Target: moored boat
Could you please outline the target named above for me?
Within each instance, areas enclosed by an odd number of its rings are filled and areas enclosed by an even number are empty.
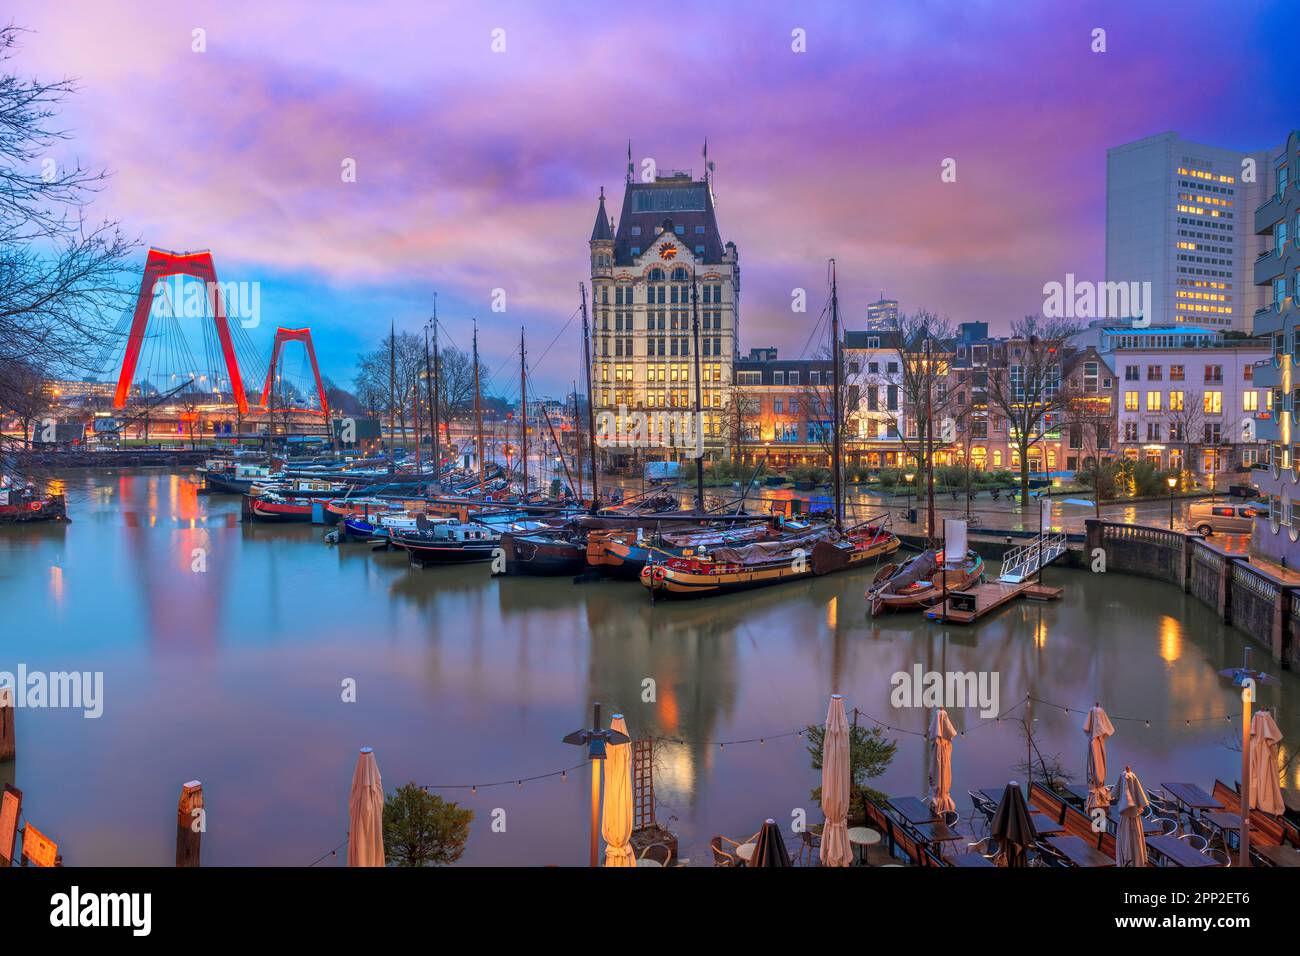
[[[869,524],[840,533],[829,527],[801,536],[698,551],[694,555],[649,562],[642,571],[639,579],[654,597],[680,598],[710,596],[761,587],[868,565],[898,551],[899,539],[878,525]]]
[[[893,612],[925,609],[938,603],[947,592],[964,590],[982,579],[985,572],[983,560],[975,551],[967,551],[962,561],[949,565],[945,564],[945,551],[926,550],[897,566],[891,566],[889,573],[878,578],[867,591],[872,616]]]
[[[67,520],[66,503],[63,495],[57,494],[38,495],[31,487],[19,489],[13,488],[0,488],[0,524]]]
[[[412,564],[419,567],[429,564],[450,564],[489,561],[500,542],[500,532],[476,522],[463,522],[453,518],[438,518],[430,519],[420,516],[417,527],[412,529],[394,529],[389,536],[392,544],[407,551]]]
[[[248,499],[250,513],[255,520],[267,522],[308,522],[312,521],[313,504],[311,500],[283,497],[269,493],[258,495],[250,495]]]
[[[504,574],[511,575],[555,576],[560,575],[577,575],[583,571],[587,562],[587,547],[582,532],[574,527],[566,526],[561,528],[547,527],[536,529],[514,528],[502,534],[499,543],[505,560]]]

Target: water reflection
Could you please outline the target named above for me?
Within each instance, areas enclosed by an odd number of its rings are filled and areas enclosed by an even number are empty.
[[[1242,639],[1178,589],[1135,578],[1052,570],[1066,592],[1060,603],[1015,605],[976,628],[929,626],[913,616],[870,619],[863,592],[870,573],[836,576],[695,603],[650,603],[638,583],[492,578],[486,565],[415,570],[398,554],[322,544],[320,527],[241,524],[237,498],[204,498],[186,474],[68,475],[71,525],[0,530],[0,597],[7,609],[0,666],[105,671],[105,715],[95,722],[56,710],[20,714],[20,762],[10,768],[32,814],[63,845],[68,863],[167,864],[180,783],[201,778],[209,806],[239,807],[204,840],[206,863],[303,864],[337,844],[346,825],[346,791],[357,746],[374,745],[386,784],[508,784],[447,792],[477,812],[465,862],[581,864],[585,858],[585,773],[515,786],[514,780],[574,764],[574,753],[559,738],[589,718],[592,699],[624,713],[633,732],[682,739],[657,748],[656,783],[661,819],[672,819],[685,853],[704,862],[713,834],[747,835],[767,816],[786,821],[797,807],[817,818],[808,794],[818,781],[796,729],[821,720],[831,691],[846,692],[850,706],[903,731],[925,731],[928,712],[889,706],[890,676],[920,663],[927,670],[998,671],[1004,708],[1031,694],[1057,705],[1034,708],[1034,745],[1081,778],[1084,754],[1081,709],[1098,700],[1120,721],[1110,749],[1115,764],[1131,763],[1145,781],[1236,779],[1241,756],[1231,743],[1240,726],[1213,718],[1240,710],[1235,692],[1215,671],[1241,662]],[[1005,784],[1027,746],[1016,720],[986,725],[973,710],[953,710],[955,791]],[[890,793],[920,793],[930,773],[923,739],[893,732],[900,749],[878,787]],[[1276,706],[1288,756],[1300,732],[1285,698],[1297,682],[1288,672],[1280,687],[1263,687],[1261,704]],[[345,679],[357,681],[357,703],[342,703]],[[491,814],[506,811],[507,833],[491,832]],[[88,786],[99,796],[87,815],[79,795]],[[207,570],[193,571],[198,550]]]

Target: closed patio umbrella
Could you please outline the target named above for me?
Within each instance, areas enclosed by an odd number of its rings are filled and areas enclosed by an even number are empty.
[[[1085,807],[1090,811],[1096,807],[1107,808],[1111,800],[1105,784],[1107,772],[1106,757],[1106,738],[1114,733],[1114,728],[1106,713],[1098,703],[1088,713],[1082,730],[1088,737],[1087,774],[1088,795]]]
[[[938,815],[956,811],[956,805],[951,796],[951,768],[952,740],[957,735],[945,709],[939,708],[934,714],[930,730],[930,735],[933,742],[935,766],[935,782],[934,793],[930,802],[933,812]]]
[[[608,867],[635,867],[635,853],[630,844],[633,816],[630,757],[631,742],[607,745],[604,766],[604,798],[602,824],[602,834],[607,844],[604,865]],[[614,714],[609,729],[627,735],[627,728],[623,714]]]
[[[1139,780],[1130,768],[1126,767],[1116,786],[1116,806],[1119,816],[1115,840],[1116,866],[1121,867],[1144,867],[1148,865],[1147,851],[1141,818],[1149,806],[1149,800]]]
[[[383,867],[385,863],[383,836],[384,790],[372,747],[364,747],[360,751],[354,771],[349,801],[348,867]]]
[[[821,800],[825,820],[820,847],[821,860],[824,866],[847,867],[852,863],[853,854],[847,831],[847,820],[850,798],[850,734],[842,695],[833,694],[830,701],[824,734]]]
[[[990,828],[990,835],[1001,843],[1008,867],[1021,867],[1027,865],[1027,849],[1037,842],[1037,833],[1032,821],[1023,795],[1017,782],[1010,781],[999,803]]]
[[[1282,735],[1271,713],[1261,709],[1252,718],[1249,742],[1250,776],[1250,807],[1275,815],[1281,815],[1285,810],[1279,780],[1278,751]]]
[[[760,831],[752,859],[748,866],[753,867],[792,867],[792,861],[782,839],[780,831],[773,819],[767,819]]]

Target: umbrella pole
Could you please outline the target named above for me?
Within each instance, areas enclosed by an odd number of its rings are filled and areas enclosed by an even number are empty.
[[[1239,842],[1240,850],[1239,867],[1250,867],[1249,845],[1250,797],[1251,784],[1250,773],[1250,754],[1249,749],[1250,737],[1251,705],[1254,694],[1254,682],[1250,681],[1243,689],[1242,773],[1240,814],[1242,823]]]
[[[591,760],[592,778],[591,799],[590,854],[590,867],[598,867],[598,827],[600,795],[600,779],[601,761]]]

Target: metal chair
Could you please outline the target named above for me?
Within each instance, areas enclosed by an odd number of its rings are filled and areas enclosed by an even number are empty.
[[[1170,817],[1162,816],[1156,816],[1152,818],[1160,828],[1160,835],[1172,835],[1176,834],[1179,828],[1179,824],[1177,820]]]
[[[652,843],[646,847],[641,853],[639,859],[651,859],[658,863],[663,867],[669,866],[672,858],[672,851],[668,846],[662,843]]]
[[[1202,836],[1196,833],[1186,833],[1181,836],[1178,839],[1187,843],[1197,852],[1204,852],[1208,847],[1208,841]]]
[[[989,836],[973,843],[967,844],[967,851],[978,853],[993,862],[996,862],[1001,854],[1001,847],[993,837]]]
[[[805,828],[801,833],[801,842],[795,858],[796,865],[805,866],[815,866],[814,860],[819,860],[821,840],[821,827],[819,826]]]
[[[1068,867],[1074,865],[1067,857],[1053,846],[1040,840],[1035,846],[1038,857],[1042,862],[1038,865],[1044,865],[1054,867]]]
[[[1215,848],[1208,848],[1202,851],[1202,855],[1214,860],[1219,866],[1229,867],[1233,864],[1230,855],[1221,849]]]

